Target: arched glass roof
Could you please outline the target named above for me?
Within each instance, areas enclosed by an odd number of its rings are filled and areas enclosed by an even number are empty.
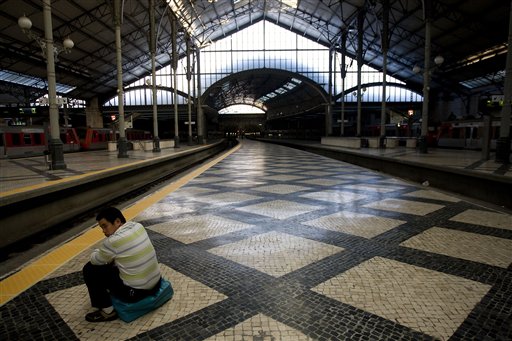
[[[210,86],[221,79],[235,73],[252,69],[261,69],[265,68],[280,69],[300,74],[312,80],[328,91],[329,81],[329,49],[315,42],[264,20],[201,49],[201,77],[203,93]],[[381,102],[382,87],[374,84],[382,81],[382,72],[365,65],[362,69],[363,102]],[[125,101],[127,105],[152,105],[152,98],[150,89],[151,75],[128,85]],[[171,65],[156,72],[156,83],[158,87],[157,103],[160,105],[173,104],[173,77]],[[403,87],[389,85],[386,90],[387,101],[396,102],[417,102],[422,100],[422,96]],[[186,57],[178,61],[177,74],[177,90],[183,93],[187,93],[188,89]],[[347,68],[345,83],[345,90],[357,87],[357,64],[353,59],[347,58],[346,62]],[[334,69],[333,90],[335,96],[341,93],[341,76],[340,67],[341,55],[336,53],[336,65]],[[406,84],[393,77],[388,75],[387,82],[401,85]],[[345,96],[345,102],[358,101],[349,91]],[[107,101],[106,105],[117,105],[117,96]],[[178,104],[185,104],[187,100],[184,96],[178,96]],[[255,102],[265,100],[261,97],[251,99]],[[197,60],[192,60],[195,69]],[[272,96],[271,92],[266,96]]]
[[[219,114],[264,114],[265,112],[261,109],[260,108],[249,105],[233,105],[228,107],[227,107],[219,111]]]

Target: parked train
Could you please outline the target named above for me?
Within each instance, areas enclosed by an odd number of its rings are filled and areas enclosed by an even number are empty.
[[[119,138],[119,133],[116,131],[115,137],[113,129],[107,128],[92,128],[78,127],[76,130],[79,137],[81,150],[87,151],[88,150],[94,150],[107,149],[109,141],[117,141]],[[128,128],[125,131],[126,138],[128,141],[139,140],[148,140],[152,139],[152,134],[148,131],[138,129]]]
[[[460,121],[451,121],[442,123],[438,129],[438,147],[468,149],[482,149],[484,134],[484,122],[481,120],[462,120]],[[500,133],[501,123],[499,120],[492,120],[489,133],[490,149],[496,149],[496,141],[499,137]]]
[[[407,123],[395,124],[386,124],[385,126],[386,136],[399,137],[419,136],[421,127],[420,123],[413,123],[410,128]],[[363,136],[380,136],[381,132],[381,125],[370,125],[363,128]]]
[[[4,127],[0,127],[0,157],[11,157],[9,158],[24,157],[42,155],[48,150],[47,144],[47,139],[49,139],[49,135],[42,126],[6,126]],[[64,128],[60,127],[60,139],[63,143],[63,148],[64,152],[69,152],[78,151],[80,148],[80,142],[75,130],[72,128]]]
[[[429,146],[434,147],[465,149],[482,149],[482,143],[484,136],[484,123],[482,119],[447,121],[437,126],[428,126],[427,142]],[[409,136],[420,136],[421,128],[419,123],[413,123],[410,132],[407,124],[386,124],[386,136],[406,137]],[[491,122],[489,133],[490,149],[496,149],[496,141],[499,137],[501,124],[500,120],[496,119]],[[365,127],[364,132],[365,136],[380,136],[380,127],[379,125]]]
[[[50,135],[48,131],[46,133],[43,126],[2,126],[0,129],[0,158],[14,158],[35,156],[42,155],[48,150],[48,142]],[[60,139],[63,144],[63,151],[68,152],[107,149],[108,141],[115,141],[112,129],[104,128],[68,128],[60,127]],[[126,136],[127,140],[143,140],[152,138],[151,134],[147,131],[136,129],[126,129]],[[116,139],[118,139],[118,133],[116,133]]]
[[[83,151],[92,150],[107,149],[108,142],[114,140],[114,134],[112,129],[108,128],[97,128],[78,127],[76,130],[80,140],[80,146]]]
[[[405,145],[407,138],[412,137],[419,137],[421,134],[421,124],[417,122],[413,122],[410,126],[406,123],[396,124],[385,124],[385,133],[387,137],[396,137],[399,141],[399,145]],[[427,145],[430,147],[434,147],[438,146],[438,136],[437,131],[435,127],[428,127],[427,136]],[[380,136],[381,132],[381,125],[372,125],[363,128],[363,136],[374,136],[372,137]]]

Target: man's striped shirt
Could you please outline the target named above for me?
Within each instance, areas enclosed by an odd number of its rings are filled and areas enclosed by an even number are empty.
[[[117,231],[105,239],[101,247],[93,251],[90,261],[94,265],[104,265],[114,262],[119,269],[120,277],[127,286],[137,289],[152,289],[158,282],[160,278],[160,271],[155,250],[144,227],[139,223],[129,221],[120,226]]]

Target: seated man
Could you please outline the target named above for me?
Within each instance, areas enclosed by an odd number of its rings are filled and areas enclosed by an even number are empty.
[[[144,227],[139,222],[127,222],[121,211],[113,207],[108,207],[99,212],[96,218],[106,237],[99,249],[94,250],[89,261],[83,268],[83,276],[88,289],[92,307],[97,308],[97,310],[86,315],[85,319],[90,322],[101,322],[115,320],[118,316],[112,305],[110,294],[125,302],[132,303],[154,294],[160,289],[161,276],[155,250]]]

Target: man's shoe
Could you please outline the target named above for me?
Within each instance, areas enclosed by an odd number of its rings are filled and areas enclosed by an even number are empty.
[[[86,314],[85,319],[89,322],[105,322],[114,320],[118,318],[118,316],[115,310],[113,310],[110,314],[106,313],[101,309],[91,313]]]

